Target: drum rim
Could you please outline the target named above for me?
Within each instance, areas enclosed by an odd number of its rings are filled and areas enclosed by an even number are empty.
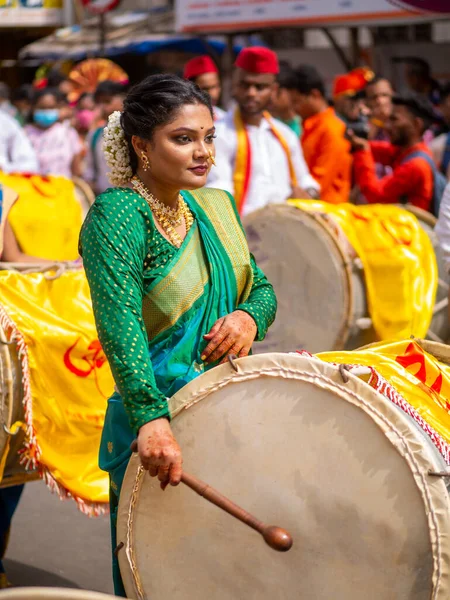
[[[6,420],[4,418],[5,408],[6,410],[5,402],[7,397],[12,398],[13,396],[13,384],[12,369],[11,356],[9,350],[9,341],[5,330],[0,321],[0,354],[2,369],[5,368],[7,377],[6,386],[7,386],[6,393],[4,391],[4,384],[3,379],[0,392],[1,396],[0,407],[0,418],[3,422],[0,424],[10,429],[12,423],[12,404],[8,409],[8,416]]]
[[[83,193],[89,205],[89,207],[92,206],[95,201],[95,194],[92,189],[86,181],[81,178],[77,176],[73,176],[72,179],[74,186],[79,188]]]
[[[437,221],[436,217],[427,211],[411,204],[408,203],[403,205],[397,205],[407,210],[413,214],[419,221],[421,220],[427,224],[434,229],[436,225]]]
[[[61,600],[62,597],[66,600],[112,600],[117,597],[105,593],[74,588],[46,587],[40,586],[38,587],[19,587],[6,590],[2,590],[0,596],[6,600],[36,600],[40,599],[51,600]]]
[[[331,240],[330,246],[335,249],[337,258],[344,274],[344,281],[343,285],[344,293],[344,297],[343,316],[337,332],[335,344],[330,350],[339,350],[343,349],[348,338],[353,324],[352,319],[354,311],[354,289],[352,275],[351,262],[337,235],[329,223],[325,213],[302,210],[302,209],[293,205],[285,203],[281,204],[270,204],[250,213],[242,218],[242,222],[245,230],[247,225],[251,225],[251,221],[263,213],[285,213],[290,215],[290,221],[295,214],[300,221],[303,218],[314,222],[318,230],[322,230],[326,232],[325,237]]]
[[[430,545],[433,556],[432,600],[445,600],[448,596],[448,578],[450,559],[450,549],[442,548],[441,539],[450,537],[450,520],[449,516],[450,500],[445,484],[440,478],[425,477],[429,470],[435,468],[435,457],[424,442],[425,434],[412,426],[408,417],[385,397],[354,374],[349,373],[348,381],[344,383],[338,367],[314,357],[308,358],[295,354],[270,353],[251,356],[235,360],[236,372],[228,363],[217,367],[190,382],[169,400],[169,406],[174,404],[173,419],[177,416],[215,391],[233,383],[254,379],[259,375],[274,375],[276,371],[280,377],[308,382],[330,391],[363,410],[379,427],[408,465],[410,473],[423,500],[425,517],[428,523]],[[133,510],[141,490],[145,472],[141,466],[138,455],[134,453],[130,459],[123,481],[119,502],[117,525],[117,542],[124,541],[124,547],[118,554],[119,565],[127,597],[142,600],[146,597],[134,557]],[[322,375],[321,383],[317,383]]]
[[[420,339],[415,339],[419,346],[421,346],[423,350],[430,354],[439,361],[447,365],[450,365],[450,346],[444,343],[438,342],[432,340]]]
[[[2,379],[0,389],[0,426],[2,429],[2,435],[5,435],[5,442],[2,448],[0,448],[0,455],[3,465],[3,469],[0,473],[0,490],[40,479],[39,472],[34,469],[8,475],[8,458],[13,455],[13,448],[11,448],[11,442],[14,436],[20,432],[20,426],[26,425],[24,420],[16,424],[17,429],[14,433],[10,430],[13,424],[14,398],[14,385],[12,364],[12,357],[9,348],[13,347],[16,351],[16,357],[21,369],[23,368],[17,352],[17,346],[15,343],[14,334],[8,337],[6,330],[0,319],[0,364],[6,367],[7,375],[7,388],[6,395],[3,390],[4,384]],[[26,409],[23,396],[21,401],[24,413]],[[5,406],[7,396],[11,400],[8,407]],[[7,409],[7,418],[4,418]]]
[[[0,454],[3,464],[3,470],[0,474],[0,490],[40,479],[39,471],[35,469],[25,470],[19,473],[7,474],[8,470],[8,457],[13,455],[10,442],[13,436],[20,432],[20,426],[16,432],[12,433],[11,428],[13,424],[13,415],[14,405],[11,400],[8,410],[8,414],[6,419],[4,419],[5,403],[6,397],[14,399],[14,394],[12,364],[12,358],[9,350],[10,346],[10,342],[15,342],[14,335],[8,337],[6,330],[0,319],[0,358],[3,354],[4,360],[0,363],[6,366],[8,378],[6,396],[3,394],[3,384],[0,388],[1,397],[0,401],[3,411],[0,407],[0,425],[5,435],[5,443],[0,450]],[[25,414],[26,409],[24,399],[22,396],[22,407]],[[19,356],[16,357],[22,370],[22,365]],[[20,424],[25,426],[25,418]],[[13,346],[17,351],[17,345],[14,343]]]

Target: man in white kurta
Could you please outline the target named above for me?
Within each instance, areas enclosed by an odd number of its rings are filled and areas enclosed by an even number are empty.
[[[289,167],[286,155],[278,140],[273,134],[266,120],[262,120],[259,126],[253,125],[246,125],[252,151],[252,163],[248,194],[242,212],[242,216],[272,203],[284,203],[289,197],[294,197],[290,179]],[[208,178],[207,186],[226,190],[234,195],[233,174],[237,143],[237,137],[233,119],[234,115],[231,110],[220,122],[216,123],[216,137],[215,141],[216,153],[215,161],[217,166],[212,169]],[[299,185],[306,193],[302,197],[318,197],[319,186],[310,174],[303,156],[299,140],[295,134],[290,128],[275,119],[275,125],[289,145],[292,160]]]
[[[15,119],[4,112],[0,112],[0,171],[7,173],[15,172],[34,173],[38,173],[38,165],[34,150],[26,134]]]
[[[253,47],[244,49],[236,60],[236,71],[234,75],[233,90],[248,137],[251,158],[248,188],[241,206],[236,198],[242,216],[272,203],[283,203],[289,198],[318,198],[320,190],[319,185],[310,174],[303,155],[299,139],[289,127],[274,119],[268,120],[264,115],[276,85],[276,74],[278,70],[278,61],[275,54],[266,48]],[[207,186],[226,190],[235,196],[234,174],[238,147],[238,135],[235,123],[235,109],[231,109],[220,122],[216,123],[215,158],[216,166],[211,169],[208,179]],[[288,154],[278,138],[274,133],[273,126],[286,143],[297,182],[297,186],[293,190]]]

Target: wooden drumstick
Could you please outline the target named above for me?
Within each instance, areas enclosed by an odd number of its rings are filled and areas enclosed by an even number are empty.
[[[181,481],[201,496],[210,502],[247,525],[261,534],[266,543],[273,549],[282,552],[286,552],[292,547],[293,543],[291,535],[285,530],[276,526],[267,525],[231,501],[206,483],[183,471]]]
[[[204,482],[194,476],[183,471],[181,478],[182,482],[198,494],[213,504],[260,533],[265,541],[271,548],[281,552],[286,552],[292,547],[293,543],[292,536],[285,530],[276,526],[267,525],[234,503],[219,492]],[[137,440],[134,440],[130,447],[133,452],[137,452]]]

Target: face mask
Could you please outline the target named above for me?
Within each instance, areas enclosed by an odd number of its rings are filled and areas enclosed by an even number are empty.
[[[59,109],[38,109],[34,111],[33,118],[34,122],[41,127],[48,128],[57,122],[59,118]]]
[[[79,111],[76,115],[76,119],[78,126],[82,129],[88,131],[96,117],[96,111],[87,109]]]

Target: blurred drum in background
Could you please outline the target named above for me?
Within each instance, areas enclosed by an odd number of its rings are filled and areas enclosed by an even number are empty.
[[[296,206],[285,204],[270,205],[243,218],[250,250],[274,287],[278,301],[277,317],[265,340],[253,347],[255,352],[286,351],[304,348],[312,352],[342,348],[352,349],[377,340],[392,337],[406,337],[411,334],[423,337],[427,334],[431,339],[445,341],[450,334],[447,312],[448,283],[433,230],[434,218],[423,211],[413,209],[421,228],[408,210],[390,206],[367,206],[339,205],[339,220],[335,220],[333,211],[338,207],[307,201]],[[347,225],[368,226],[358,231],[359,239],[351,239],[342,226],[344,219]],[[374,312],[382,308],[385,312],[377,319],[385,325],[379,331],[374,325]],[[355,248],[355,240],[363,247],[368,260],[365,265]],[[380,258],[379,263],[368,273],[376,250]],[[420,255],[415,258],[413,240],[418,240]],[[391,315],[401,318],[398,325],[388,322]],[[400,314],[402,307],[396,304],[397,297],[400,304],[404,303],[406,316]],[[426,316],[426,308],[434,305],[433,315]],[[397,285],[405,288],[395,290],[396,272],[399,280]],[[404,271],[393,271],[394,264]],[[403,267],[398,257],[405,258]],[[419,275],[423,278],[419,287]],[[439,273],[437,277],[436,257]]]
[[[72,179],[75,189],[75,195],[81,206],[82,210],[83,221],[86,216],[90,208],[95,200],[95,195],[91,187],[82,179],[77,177],[73,177]]]
[[[373,369],[330,364],[312,356],[273,353],[249,356],[218,367],[198,377],[169,400],[173,431],[182,449],[185,468],[266,523],[274,523],[286,529],[293,537],[293,546],[287,553],[277,553],[266,546],[258,534],[212,505],[183,485],[161,491],[158,481],[143,470],[137,453],[132,456],[122,486],[118,513],[117,552],[127,598],[161,600],[224,600],[243,598],[263,600],[301,598],[319,600],[390,600],[394,598],[449,600],[450,531],[450,501],[445,479],[430,474],[447,470],[448,445],[437,433],[431,438],[432,430],[422,423],[414,408],[398,396],[388,384],[381,391],[365,381],[375,376]]]

